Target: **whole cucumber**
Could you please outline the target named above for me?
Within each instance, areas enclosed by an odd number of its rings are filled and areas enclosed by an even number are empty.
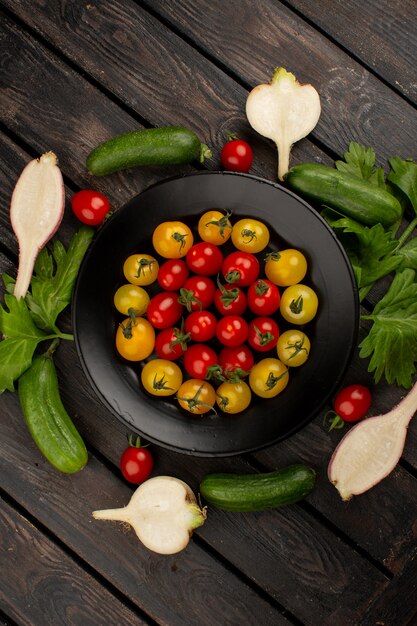
[[[109,174],[118,171],[138,166],[155,165],[171,165],[189,163],[194,160],[202,161],[212,155],[206,144],[202,144],[194,132],[184,127],[174,126],[156,128],[139,130],[117,136],[98,145],[87,157],[87,168],[92,174],[100,176]]]
[[[330,207],[337,210],[345,216],[356,220],[368,226],[380,223],[385,227],[391,226],[402,217],[402,209],[400,203],[393,195],[383,189],[377,187],[366,181],[324,165],[307,163],[294,166],[285,176],[285,180],[291,189],[310,200]]]
[[[277,471],[266,473],[240,475],[236,474],[208,474],[200,484],[200,493],[208,503],[224,510],[243,512],[248,512],[283,506],[293,503],[303,498],[311,492],[315,484],[315,473],[313,469],[302,464],[296,464]]]
[[[18,385],[18,394],[23,413],[31,434],[37,446],[50,463],[60,471],[68,473],[74,473],[80,471],[86,464],[88,460],[88,454],[84,443],[64,407],[59,394],[57,374],[51,355],[47,354],[35,358],[30,368],[20,377]]]

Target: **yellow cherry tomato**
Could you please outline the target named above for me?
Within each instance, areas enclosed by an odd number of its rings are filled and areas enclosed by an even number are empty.
[[[288,287],[284,290],[281,296],[280,307],[280,311],[285,320],[294,324],[305,324],[312,320],[316,314],[318,306],[318,299],[316,294],[313,289],[303,284],[297,284]]]
[[[177,221],[161,223],[154,231],[152,241],[154,248],[158,254],[165,258],[174,259],[184,257],[193,244],[193,236],[189,227],[184,223]]]
[[[198,223],[198,233],[202,240],[218,246],[223,244],[230,238],[232,231],[232,226],[229,220],[230,212],[227,212],[226,215],[216,210],[212,210],[203,214]]]
[[[306,362],[309,356],[311,344],[309,338],[301,331],[297,329],[291,329],[282,333],[279,337],[277,345],[277,353],[280,360],[286,365],[290,367],[296,367],[300,366]]]
[[[285,389],[289,380],[288,368],[282,362],[277,359],[271,358],[265,358],[254,365],[249,375],[249,381],[250,387],[255,394],[263,398],[271,398],[276,396]]]
[[[307,261],[304,255],[299,250],[293,249],[287,249],[277,252],[273,252],[266,256],[265,270],[265,274],[270,281],[279,286],[290,286],[300,282],[305,277],[307,270]]]
[[[114,304],[117,310],[124,315],[128,315],[132,312],[137,316],[142,316],[146,311],[150,298],[147,292],[142,287],[131,284],[126,284],[118,288],[114,296]]]
[[[135,319],[127,318],[118,327],[116,335],[116,349],[122,357],[130,361],[140,361],[146,359],[153,352],[155,341],[155,333],[154,329],[146,319],[139,317]]]
[[[216,401],[216,393],[211,384],[203,380],[197,379],[189,379],[182,384],[177,393],[177,400],[182,408],[194,414],[203,414],[208,412],[213,409]]]
[[[141,373],[141,381],[146,391],[155,396],[170,396],[177,392],[181,385],[183,377],[182,372],[179,366],[171,361],[164,359],[154,359],[145,364]]]
[[[126,259],[124,263],[123,270],[125,277],[128,281],[130,283],[141,286],[146,286],[152,284],[157,278],[159,267],[158,261],[152,256],[147,254],[133,254]]]
[[[246,218],[240,220],[233,225],[233,230],[231,236],[232,241],[235,247],[240,250],[255,254],[263,250],[268,245],[270,237],[268,227],[258,220],[250,218]]]
[[[223,382],[218,388],[216,392],[216,401],[220,409],[225,412],[231,414],[235,414],[244,410],[249,406],[251,399],[251,392],[249,387],[243,380],[237,383]]]

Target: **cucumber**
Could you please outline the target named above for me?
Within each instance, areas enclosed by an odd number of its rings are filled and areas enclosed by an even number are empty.
[[[337,210],[345,216],[356,220],[368,226],[380,223],[385,227],[389,227],[401,219],[402,209],[398,200],[388,192],[375,186],[368,182],[321,164],[307,164],[295,165],[285,176],[285,181],[291,189],[308,199],[330,207]]]
[[[23,413],[31,434],[37,446],[50,463],[59,470],[66,473],[74,473],[80,471],[86,464],[88,460],[88,454],[84,443],[64,407],[60,398],[56,370],[51,356],[47,353],[35,358],[30,368],[20,377],[18,385],[18,394]]]
[[[200,493],[208,503],[220,509],[232,511],[247,512],[279,507],[291,504],[303,498],[311,492],[315,484],[315,471],[309,467],[301,464],[296,464],[274,472],[244,475],[230,474],[210,474],[205,477],[200,485]]]
[[[155,165],[171,165],[188,163],[194,160],[203,161],[211,156],[211,152],[206,145],[201,143],[195,132],[183,127],[172,126],[158,128],[138,130],[117,136],[98,145],[87,157],[87,168],[92,174],[100,176],[109,174],[118,171],[138,166]]]

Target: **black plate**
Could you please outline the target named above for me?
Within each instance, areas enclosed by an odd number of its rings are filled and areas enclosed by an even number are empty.
[[[83,263],[74,294],[73,319],[77,349],[85,372],[102,402],[124,423],[150,440],[177,451],[206,456],[228,456],[261,448],[288,437],[315,417],[341,383],[356,344],[358,324],[358,299],[354,277],[347,257],[328,225],[309,205],[281,186],[249,175],[217,172],[204,172],[159,182],[134,198],[111,218],[98,233]],[[202,212],[212,208],[228,208],[235,217],[254,216],[270,226],[272,248],[294,247],[303,251],[309,262],[308,276],[302,281],[313,286],[319,297],[319,311],[315,319],[305,329],[312,343],[309,361],[300,368],[291,368],[288,387],[274,399],[267,400],[255,399],[244,413],[233,416],[223,414],[195,416],[185,412],[172,400],[166,401],[149,396],[140,387],[140,364],[129,364],[118,357],[114,347],[116,324],[120,320],[113,307],[113,296],[118,286],[125,283],[122,272],[123,262],[128,255],[139,252],[152,253],[151,235],[155,227],[163,221],[179,219],[195,227]]]

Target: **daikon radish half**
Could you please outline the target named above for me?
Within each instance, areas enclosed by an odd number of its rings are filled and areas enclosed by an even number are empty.
[[[313,86],[309,84],[301,85],[294,75],[280,66],[275,71],[269,84],[262,84],[257,86],[249,93],[246,104],[246,115],[251,126],[259,133],[275,142],[278,150],[278,177],[281,181],[289,169],[289,161],[291,148],[294,143],[303,138],[313,130],[319,120],[321,109],[319,94]]]
[[[18,272],[14,292],[16,298],[24,297],[28,290],[34,266],[38,253],[52,237],[61,223],[64,211],[65,201],[65,195],[62,175],[57,163],[57,157],[52,151],[44,154],[38,159],[33,160],[26,165],[17,182],[12,195],[10,211],[11,224],[19,244],[19,259]]]
[[[329,463],[328,472],[329,479],[337,488],[343,500],[349,500],[352,496],[364,493],[383,479],[395,468],[401,456],[404,447],[408,425],[417,410],[417,382],[411,390],[396,407],[386,414],[368,418],[351,429],[342,439],[336,449]]]

